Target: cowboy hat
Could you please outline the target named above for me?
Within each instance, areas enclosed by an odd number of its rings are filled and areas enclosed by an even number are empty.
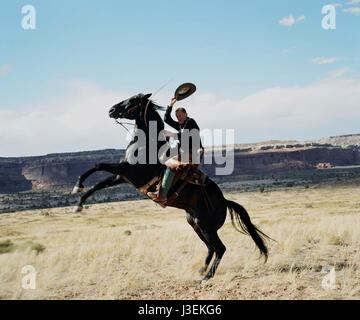
[[[185,83],[181,85],[176,89],[174,96],[177,100],[178,101],[184,99],[188,97],[196,91],[196,87],[194,84],[190,83]]]

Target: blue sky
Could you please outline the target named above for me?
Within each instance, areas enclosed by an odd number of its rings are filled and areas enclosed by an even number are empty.
[[[292,108],[294,96],[293,88],[303,89],[308,94],[327,79],[329,87],[320,87],[331,96],[333,88],[340,88],[338,99],[349,95],[357,98],[360,78],[360,15],[356,9],[360,7],[360,1],[281,0],[211,1],[114,1],[79,0],[75,1],[35,0],[24,1],[2,0],[0,14],[0,125],[8,131],[0,132],[0,156],[6,156],[95,149],[106,147],[120,147],[120,142],[108,141],[107,135],[111,136],[116,131],[102,132],[108,143],[97,142],[93,144],[83,137],[61,140],[61,133],[53,131],[45,122],[57,121],[52,116],[64,106],[55,103],[71,104],[71,98],[89,97],[89,106],[94,92],[105,115],[112,97],[122,99],[139,92],[154,92],[171,78],[170,83],[157,97],[159,103],[166,105],[177,85],[190,81],[197,85],[197,95],[185,103],[204,105],[206,113],[191,114],[195,119],[204,117],[203,125],[212,128],[216,126],[210,115],[215,119],[222,117],[219,127],[234,126],[231,108],[244,107],[244,114],[236,108],[239,125],[249,117],[247,109],[253,107],[245,101],[256,101],[255,106],[267,103],[273,96],[271,89],[282,88],[281,96],[290,95],[288,109]],[[282,127],[280,118],[276,119],[277,126],[271,127],[267,123],[275,120],[273,116],[259,118],[259,128],[253,132],[247,128],[236,128],[236,142],[242,143],[274,139],[309,139],[332,135],[358,132],[358,117],[352,101],[344,110],[349,111],[349,119],[335,112],[326,123],[306,125],[306,121],[294,131],[294,126]],[[44,131],[38,136],[32,136],[37,142],[27,141],[11,133],[11,121],[22,123],[33,112],[43,113]],[[324,30],[321,26],[323,5],[336,3],[336,30]],[[24,30],[21,26],[22,15],[21,8],[29,3],[36,8],[36,30]],[[325,111],[328,101],[315,96],[314,100]],[[45,133],[57,143],[40,142]],[[284,25],[281,20],[292,16],[296,22]],[[227,114],[219,114],[219,106],[227,106]],[[262,103],[257,100],[265,92],[269,92]],[[100,125],[113,125],[106,118]],[[102,94],[110,99],[100,104]],[[33,125],[42,126],[38,118]],[[271,103],[267,111],[271,114]],[[48,119],[44,112],[51,114]],[[312,103],[309,99],[302,103]],[[91,133],[97,128],[89,129]]]

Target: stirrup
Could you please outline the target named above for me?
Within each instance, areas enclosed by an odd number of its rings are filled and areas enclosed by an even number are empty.
[[[163,202],[167,201],[167,197],[165,196],[164,198],[163,196],[161,192],[161,190],[159,193],[155,192],[149,192],[147,193],[148,197],[152,199],[153,201],[158,202]]]
[[[160,196],[158,192],[154,191],[156,192],[147,192],[147,196],[153,200],[159,197]]]

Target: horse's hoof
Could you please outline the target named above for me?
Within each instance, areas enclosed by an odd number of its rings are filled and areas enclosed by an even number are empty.
[[[80,212],[84,209],[83,208],[82,206],[77,206],[73,208],[72,212],[75,213]]]
[[[85,189],[82,187],[75,186],[72,191],[71,194],[76,194],[81,192]]]
[[[203,285],[208,283],[206,282],[213,277],[209,276],[211,277],[207,276],[205,276],[201,281],[202,286]]]

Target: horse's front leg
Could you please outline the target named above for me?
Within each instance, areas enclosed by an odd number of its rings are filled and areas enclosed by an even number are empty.
[[[71,194],[75,194],[83,191],[84,190],[84,186],[83,184],[86,179],[92,174],[97,171],[106,171],[114,174],[118,173],[114,171],[118,171],[121,165],[121,162],[120,164],[116,164],[100,163],[101,164],[96,164],[94,168],[90,169],[80,176],[79,177],[71,193]]]
[[[126,182],[121,176],[117,175],[113,175],[100,182],[91,188],[81,197],[79,202],[77,206],[74,207],[73,212],[79,212],[83,210],[83,205],[88,198],[95,192],[102,189],[117,185]]]

